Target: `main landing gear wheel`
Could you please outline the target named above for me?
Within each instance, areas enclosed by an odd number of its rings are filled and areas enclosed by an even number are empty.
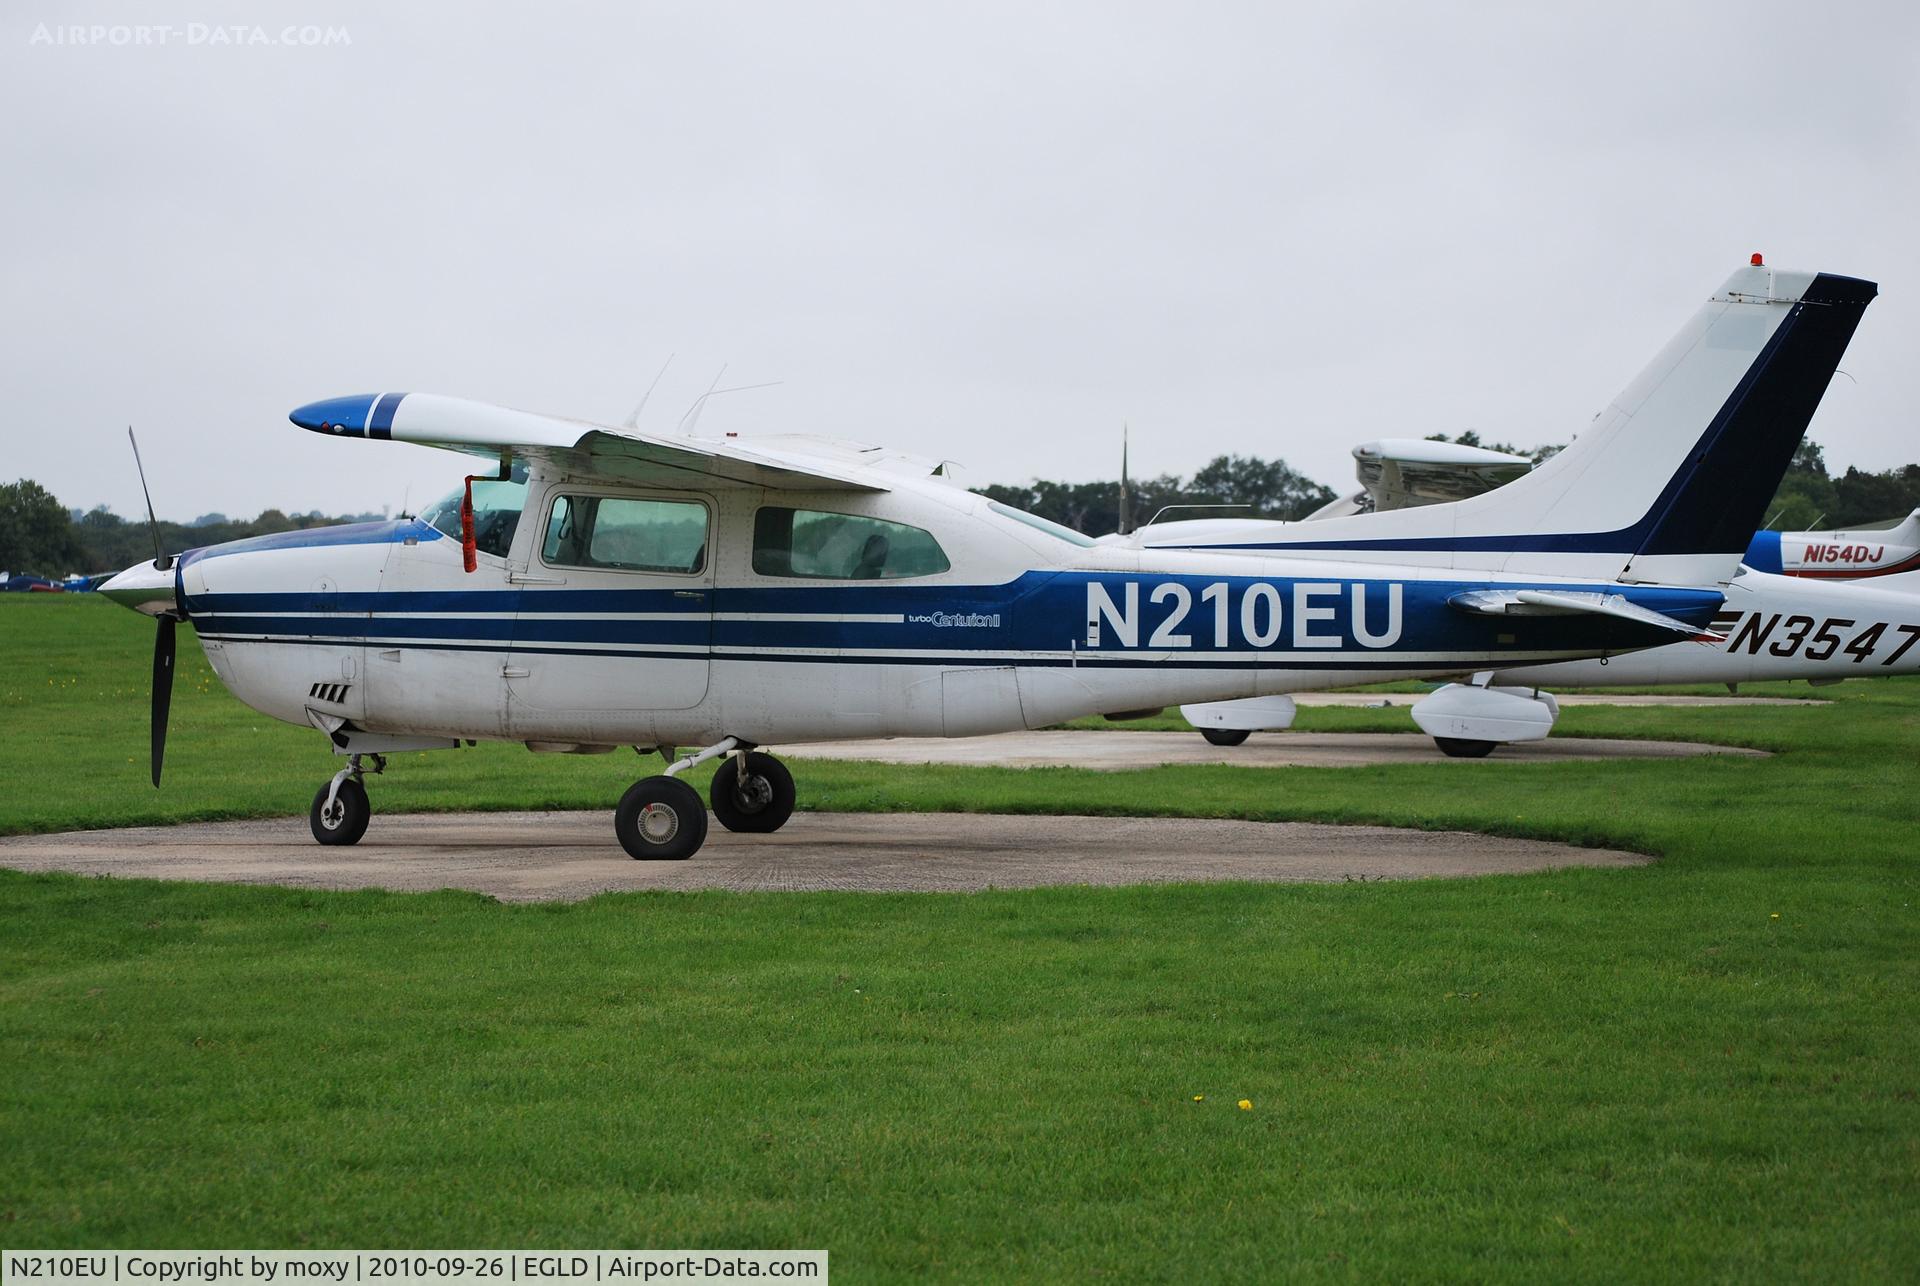
[[[772,833],[789,821],[795,806],[796,790],[791,773],[780,761],[767,754],[749,752],[726,759],[712,778],[710,794],[713,815],[729,830],[742,833]]]
[[[339,783],[337,790],[330,784],[322,786],[314,798],[310,810],[310,828],[315,839],[322,845],[337,846],[353,845],[361,839],[368,828],[371,813],[370,802],[364,786],[357,780],[348,778]],[[330,806],[328,799],[330,792],[334,797]]]
[[[1215,746],[1228,747],[1240,745],[1248,739],[1251,730],[1243,729],[1202,728],[1201,732],[1206,741]]]
[[[623,848],[635,860],[683,860],[693,855],[703,844],[708,828],[707,809],[696,790],[673,777],[655,776],[638,781],[624,794],[615,812],[615,832]]]
[[[1434,737],[1435,743],[1444,755],[1455,758],[1477,759],[1487,757],[1499,743],[1495,741],[1441,737]]]

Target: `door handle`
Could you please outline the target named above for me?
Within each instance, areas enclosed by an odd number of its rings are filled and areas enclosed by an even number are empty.
[[[692,599],[700,599],[705,597],[705,591],[690,591],[682,590],[680,591],[673,591],[673,596],[677,598]]]
[[[509,665],[503,665],[501,671],[502,678],[525,678],[530,677],[530,670],[524,667]]]

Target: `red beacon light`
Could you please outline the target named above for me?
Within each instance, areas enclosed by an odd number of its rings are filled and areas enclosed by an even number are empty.
[[[1751,266],[1759,267],[1764,266],[1763,255],[1759,252],[1755,252],[1751,255],[1750,262]]]

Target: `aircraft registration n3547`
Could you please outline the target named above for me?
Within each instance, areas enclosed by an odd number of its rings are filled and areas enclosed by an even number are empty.
[[[325,734],[348,764],[316,793],[309,820],[320,843],[354,843],[371,816],[363,778],[390,753],[502,738],[544,751],[659,750],[671,765],[631,787],[615,810],[615,835],[634,858],[687,858],[706,837],[707,808],[679,774],[716,757],[712,814],[734,831],[777,830],[795,807],[793,778],[765,747],[861,737],[969,735],[1043,726],[1076,716],[1599,657],[1708,634],[1724,591],[1875,288],[1856,278],[1773,270],[1756,263],[1735,273],[1593,426],[1557,458],[1500,490],[1451,504],[1310,524],[1263,554],[1116,548],[957,488],[929,462],[862,444],[795,436],[707,439],[613,429],[419,392],[358,395],[311,403],[291,413],[299,427],[341,438],[417,442],[480,456],[492,465],[415,519],[292,532],[166,555],[121,572],[101,592],[158,618],[152,772],[159,783],[175,621],[191,621],[217,677],[253,709]]]

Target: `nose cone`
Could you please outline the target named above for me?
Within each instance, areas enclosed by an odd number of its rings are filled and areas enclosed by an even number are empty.
[[[293,423],[308,430],[338,436],[369,437],[381,438],[389,436],[394,414],[406,393],[384,393],[351,395],[320,400],[297,408],[288,415]]]
[[[137,564],[117,574],[98,588],[98,593],[124,606],[151,616],[180,615],[176,592],[175,569],[159,570],[150,559]]]

